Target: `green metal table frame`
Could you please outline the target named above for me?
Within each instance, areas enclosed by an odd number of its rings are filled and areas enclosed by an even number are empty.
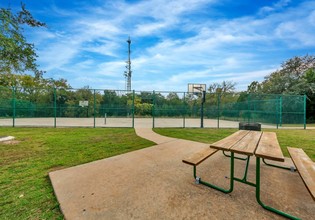
[[[234,156],[235,159],[244,160],[244,161],[248,159],[249,158],[243,158]],[[226,153],[223,149],[222,151],[223,155],[227,157],[231,157],[231,155],[226,154]]]
[[[234,187],[234,181],[236,181],[252,186],[256,188],[256,199],[257,201],[263,208],[282,216],[283,216],[290,219],[294,219],[296,220],[301,218],[299,218],[291,215],[274,208],[266,205],[261,201],[260,196],[260,161],[261,157],[256,157],[256,183],[254,183],[247,181],[248,165],[249,167],[250,156],[247,156],[246,160],[246,165],[244,175],[242,179],[238,178],[234,176],[234,160],[237,159],[234,155],[234,152],[231,152],[230,159],[230,184],[229,189],[225,189],[215,185],[202,180],[201,179],[201,178],[197,176],[196,166],[197,165],[193,166],[193,174],[196,181],[196,183],[204,185],[215,189],[225,193],[230,193],[233,191]],[[275,165],[274,166],[279,168],[283,168],[284,167],[279,167]]]
[[[265,165],[274,167],[288,170],[292,171],[296,171],[296,168],[294,167],[286,167],[273,164],[267,163],[263,157],[262,160]]]

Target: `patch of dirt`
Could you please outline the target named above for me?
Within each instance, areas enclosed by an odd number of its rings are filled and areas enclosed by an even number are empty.
[[[2,144],[11,145],[16,145],[20,143],[22,141],[15,140],[11,140],[9,141],[5,141],[1,142]]]
[[[15,137],[11,136],[4,136],[0,137],[0,142],[4,142],[11,141],[15,139]]]

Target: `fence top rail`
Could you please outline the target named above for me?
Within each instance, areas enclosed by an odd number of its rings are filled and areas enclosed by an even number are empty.
[[[38,87],[29,87],[11,86],[0,86],[0,89],[4,88],[5,89],[14,89],[12,88],[21,89],[37,89],[54,90],[52,89],[61,90],[88,90],[107,91],[127,92],[130,93],[135,92],[162,93],[182,93],[193,94],[193,93],[185,91],[167,91],[154,90],[150,91],[142,90],[143,91],[137,90],[128,90],[114,89],[110,89],[90,88],[71,88],[73,87],[68,88],[48,87],[50,88]],[[293,94],[277,94],[259,93],[248,93],[246,94],[250,97],[257,96],[255,97],[263,96],[267,96],[272,97],[270,96],[283,97],[302,97],[306,96],[308,99],[307,95]],[[226,94],[239,94],[243,92],[237,91],[235,92],[231,92]],[[218,94],[220,93],[210,92],[206,91],[207,94]]]

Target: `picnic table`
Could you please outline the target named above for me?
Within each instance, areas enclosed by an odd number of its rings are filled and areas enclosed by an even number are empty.
[[[260,160],[265,159],[277,161],[284,162],[284,157],[277,139],[276,137],[276,133],[272,132],[249,131],[245,130],[240,130],[227,138],[221,140],[209,146],[212,148],[224,151],[229,151],[231,155],[230,185],[230,189],[226,190],[219,187],[214,187],[221,191],[228,192],[232,192],[234,184],[234,180],[240,182],[256,187],[256,198],[258,203],[266,209],[289,218],[295,217],[269,206],[265,205],[260,199]],[[248,156],[246,166],[245,173],[243,179],[240,179],[234,176],[234,167],[235,153],[244,155]],[[250,156],[256,156],[256,183],[249,182],[247,179],[248,163],[249,165]]]
[[[206,149],[202,152],[194,155],[182,161],[183,162],[194,166],[194,177],[196,178],[196,182],[210,187],[226,193],[232,193],[234,186],[234,182],[237,181],[252,186],[256,188],[256,200],[262,207],[268,210],[291,219],[300,219],[296,217],[272,207],[266,205],[260,200],[261,186],[260,164],[262,159],[265,164],[272,166],[287,169],[292,169],[292,168],[275,165],[271,163],[267,163],[265,160],[284,162],[284,157],[277,139],[276,133],[272,132],[251,131],[245,130],[239,130],[231,135],[210,145],[210,148]],[[220,150],[223,151],[224,155],[230,157],[230,180],[229,189],[225,189],[213,184],[204,181],[199,177],[196,176],[196,166],[204,160],[215,153]],[[235,159],[240,159],[247,160],[246,163],[245,172],[243,178],[234,177],[234,167]],[[254,183],[247,180],[247,173],[250,159],[253,155],[256,159],[256,182]],[[247,158],[241,158],[234,155],[237,154],[245,155]],[[227,155],[226,152],[230,152]]]

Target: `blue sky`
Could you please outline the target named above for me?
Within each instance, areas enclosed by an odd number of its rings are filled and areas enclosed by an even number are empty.
[[[177,91],[187,91],[187,83],[204,83],[208,85],[215,82],[230,81],[236,82],[237,91],[246,90],[248,85],[254,80],[262,81],[266,75],[279,68],[282,62],[292,57],[315,53],[315,1],[301,0],[148,0],[92,0],[88,1],[78,0],[74,1],[56,0],[24,0],[27,9],[38,19],[47,24],[47,28],[33,29],[25,28],[25,33],[29,41],[34,43],[38,54],[38,63],[41,69],[47,71],[44,77],[66,78],[73,88],[80,88],[87,85],[96,89],[125,89],[125,81],[124,74],[127,57],[127,37],[131,36],[132,85],[132,89],[138,90]],[[0,0],[0,7],[11,7],[14,11],[19,9],[20,0]]]

